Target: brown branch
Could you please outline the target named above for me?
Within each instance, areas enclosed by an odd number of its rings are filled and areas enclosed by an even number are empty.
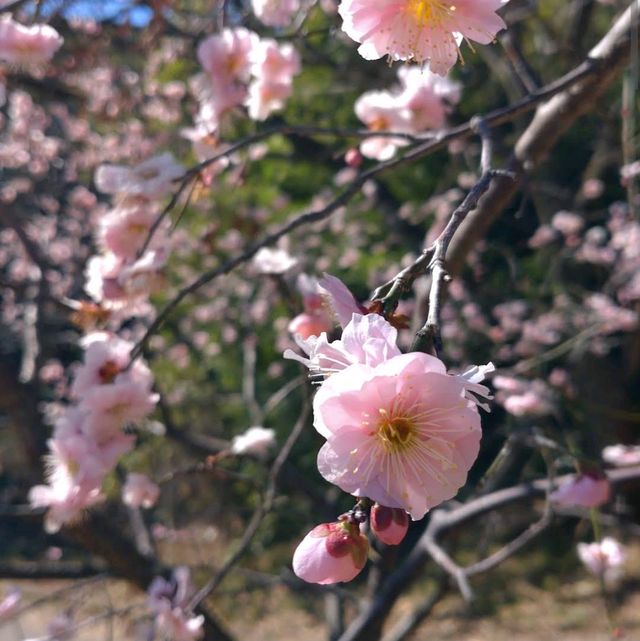
[[[404,617],[383,637],[383,641],[402,641],[409,636],[432,611],[435,606],[448,592],[448,583],[446,575],[444,573],[438,580],[437,585],[431,594],[410,613]]]
[[[431,255],[431,260],[427,268],[431,271],[432,280],[429,296],[429,309],[426,322],[422,329],[417,332],[411,351],[427,351],[432,352],[439,357],[442,346],[440,335],[440,311],[445,284],[451,280],[446,266],[447,252],[450,244],[456,232],[469,213],[476,208],[481,197],[487,190],[495,177],[504,176],[504,172],[487,169],[463,201],[454,211],[445,228],[428,251]],[[490,144],[483,144],[483,148],[481,164],[485,167],[490,167]],[[483,136],[483,141],[490,139]]]
[[[299,214],[283,225],[249,246],[241,253],[217,267],[203,273],[190,284],[180,290],[159,313],[131,353],[133,360],[139,356],[149,339],[162,325],[167,316],[175,310],[183,300],[206,284],[227,273],[249,260],[263,247],[274,244],[280,239],[296,229],[327,219],[337,210],[349,202],[367,181],[386,171],[409,164],[445,147],[453,140],[467,138],[474,134],[475,118],[465,123],[430,135],[430,139],[411,148],[403,155],[378,164],[358,175],[346,188],[324,207]],[[533,109],[541,102],[592,76],[600,78],[606,69],[607,58],[601,56],[593,60],[589,59],[564,76],[510,106],[494,110],[481,117],[488,127],[494,127],[509,121]],[[236,143],[224,152],[190,169],[182,180],[200,171],[208,165],[240,148],[273,134],[296,130],[295,126],[274,130],[267,130]]]
[[[445,506],[431,512],[429,525],[416,545],[406,559],[381,587],[378,593],[346,630],[339,641],[368,641],[370,637],[370,630],[375,629],[385,620],[399,596],[404,593],[419,574],[429,558],[429,551],[425,548],[424,541],[434,539],[446,531],[493,511],[533,498],[545,496],[550,487],[549,480],[543,479],[500,490],[475,499],[459,507],[449,510]],[[607,476],[613,487],[618,487],[630,481],[640,478],[640,465],[626,468],[607,471]],[[556,484],[567,481],[571,476],[555,479]]]
[[[27,579],[31,580],[52,579],[77,579],[102,575],[108,570],[105,564],[88,561],[35,561],[13,560],[2,560],[0,564],[0,578],[7,579]]]
[[[601,41],[589,53],[587,59],[571,73],[579,76],[578,81],[558,92],[539,106],[531,123],[516,143],[514,152],[506,167],[515,176],[514,180],[499,178],[494,181],[476,209],[461,226],[450,247],[449,266],[451,274],[459,273],[469,253],[479,239],[484,237],[491,225],[513,199],[527,175],[540,164],[553,147],[561,135],[580,117],[593,109],[595,101],[620,74],[628,61],[633,33],[637,33],[638,25],[634,15],[640,5],[640,0],[634,0]]]
[[[127,580],[145,591],[154,577],[169,570],[154,559],[140,553],[132,542],[123,537],[121,533],[103,516],[95,513],[89,513],[83,521],[75,525],[64,528],[63,532],[87,550],[105,560],[110,572]],[[199,606],[194,611],[204,616],[204,641],[234,641],[232,637],[213,616],[210,612]]]

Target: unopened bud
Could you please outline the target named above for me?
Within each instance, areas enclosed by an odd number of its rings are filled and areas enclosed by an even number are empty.
[[[408,530],[409,523],[407,514],[403,509],[386,507],[375,503],[371,511],[370,522],[372,531],[379,540],[389,545],[398,545],[404,538]]]

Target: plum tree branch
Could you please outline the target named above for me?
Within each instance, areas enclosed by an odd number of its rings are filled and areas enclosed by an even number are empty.
[[[298,228],[324,221],[358,194],[365,183],[386,171],[406,165],[446,147],[453,140],[466,138],[473,135],[477,117],[462,124],[431,135],[430,139],[411,148],[404,154],[390,160],[379,163],[357,175],[344,190],[323,207],[298,214],[280,227],[268,233],[261,239],[251,244],[236,256],[205,272],[177,292],[158,314],[131,353],[132,361],[139,356],[150,338],[162,325],[165,319],[189,296],[202,287],[250,260],[261,248],[271,245]],[[509,121],[533,109],[540,103],[591,76],[600,77],[608,60],[604,57],[593,60],[589,59],[562,77],[510,106],[494,110],[481,117],[488,127],[494,127]],[[221,153],[191,168],[185,175],[178,191],[183,190],[190,179],[209,165],[244,147],[274,134],[291,132],[292,127],[285,127],[266,130],[237,142]],[[174,205],[177,200],[174,194],[172,201]],[[296,133],[300,133],[299,128],[294,128]]]
[[[429,552],[430,542],[448,530],[468,522],[485,514],[525,501],[544,496],[549,491],[550,485],[548,479],[541,479],[500,490],[481,496],[453,509],[447,509],[447,505],[433,511],[427,528],[403,563],[392,573],[374,598],[361,612],[338,641],[364,641],[370,638],[370,630],[375,629],[386,619],[397,599],[409,586],[420,573],[430,556]],[[613,486],[618,487],[630,481],[640,478],[640,465],[626,468],[607,471],[607,477]],[[521,547],[527,542],[526,537],[533,536],[527,529],[517,544]],[[555,479],[556,484],[569,480],[570,476]],[[543,522],[539,521],[535,526],[533,534],[537,534],[536,529]],[[491,568],[498,564],[492,560]],[[480,563],[490,564],[486,559]],[[507,556],[498,561],[503,562]]]

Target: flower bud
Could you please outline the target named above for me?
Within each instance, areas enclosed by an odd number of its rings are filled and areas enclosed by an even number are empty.
[[[297,547],[293,557],[293,568],[296,575],[306,581],[312,583],[327,584],[350,581],[360,572],[366,563],[368,548],[368,540],[360,533],[359,526],[345,521],[332,523],[324,523],[311,530]]]
[[[361,153],[355,148],[351,148],[346,152],[345,157],[345,162],[349,167],[357,168],[361,165],[363,161],[363,157]]]
[[[372,531],[377,538],[384,543],[390,545],[398,545],[404,538],[408,530],[408,526],[409,522],[407,513],[401,508],[392,508],[380,505],[376,503],[371,510],[370,523]]]

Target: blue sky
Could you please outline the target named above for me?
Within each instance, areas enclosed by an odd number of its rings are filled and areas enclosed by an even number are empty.
[[[89,18],[99,20],[111,19],[121,13],[123,14],[123,20],[135,26],[141,27],[147,25],[153,14],[151,9],[145,5],[134,6],[134,3],[130,0],[75,0],[64,13],[67,17],[80,18]],[[46,16],[46,3],[43,12]],[[55,5],[52,1],[51,6]]]

